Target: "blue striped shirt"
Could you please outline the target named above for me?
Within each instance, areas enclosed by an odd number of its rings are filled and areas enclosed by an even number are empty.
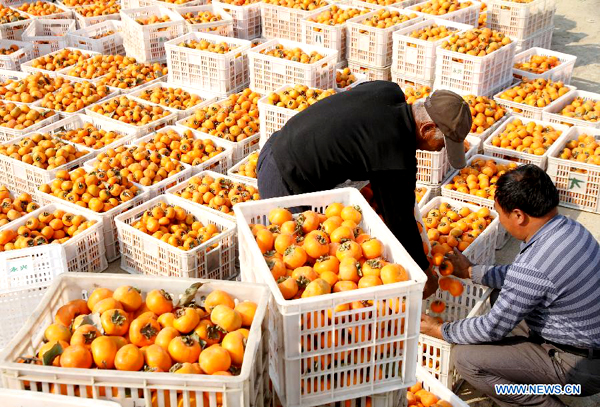
[[[584,348],[600,348],[600,246],[590,232],[579,223],[558,214],[541,227],[528,242],[521,245],[521,250],[512,264],[499,266],[473,266],[472,271],[472,281],[493,288],[501,289],[500,295],[489,313],[482,316],[442,324],[443,337],[448,343],[471,344],[498,341],[512,331],[518,323],[524,319],[532,331],[549,341]]]

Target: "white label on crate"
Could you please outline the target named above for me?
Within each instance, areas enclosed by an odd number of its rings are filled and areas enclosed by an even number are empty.
[[[358,49],[362,51],[369,51],[370,45],[370,36],[367,34],[359,34],[358,39]]]
[[[405,52],[405,63],[409,63],[416,64],[417,60],[418,52],[417,48],[413,47],[407,46]]]
[[[568,190],[571,192],[585,194],[587,190],[587,186],[588,178],[587,174],[585,174],[574,172],[570,172],[568,182]]]
[[[188,54],[188,57],[189,65],[194,65],[201,66],[206,64],[206,58],[201,56]]]
[[[511,23],[511,10],[509,9],[500,9],[499,18],[499,24],[503,26],[509,26]]]
[[[463,80],[464,74],[464,66],[462,63],[456,62],[452,62],[451,69],[451,78],[454,79],[459,80]]]
[[[8,260],[6,266],[6,270],[8,270],[8,275],[12,277],[20,274],[28,274],[33,272],[33,261],[32,257],[28,256],[27,257],[17,258],[19,259]]]
[[[314,32],[313,40],[313,44],[319,45],[323,45],[324,40],[323,38],[323,34],[320,32]]]
[[[26,169],[19,165],[12,165],[13,175],[21,179],[27,179],[27,171]]]
[[[147,238],[143,240],[143,248],[144,252],[154,255],[158,255],[158,246],[157,239],[153,239],[151,238],[149,239]]]
[[[290,13],[291,12],[285,11],[279,11],[278,14],[279,14],[279,18],[280,20],[289,22],[291,20]]]
[[[284,64],[273,62],[272,63],[272,69],[273,73],[275,73],[279,75],[285,76],[286,72],[286,65]]]

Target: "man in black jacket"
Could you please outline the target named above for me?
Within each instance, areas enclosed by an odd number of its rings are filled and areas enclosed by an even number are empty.
[[[386,224],[421,268],[427,272],[429,279],[425,292],[427,296],[435,291],[438,282],[430,271],[414,216],[415,188],[417,168],[416,149],[439,151],[445,146],[450,163],[455,169],[466,166],[463,142],[471,127],[471,116],[469,106],[459,95],[449,91],[436,91],[425,102],[412,105],[406,103],[404,94],[396,83],[383,81],[374,81],[362,84],[349,91],[337,94],[324,99],[291,118],[282,129],[272,135],[262,148],[257,167],[259,193],[262,199],[333,189],[337,185],[347,180],[358,181],[370,181],[376,203]]]

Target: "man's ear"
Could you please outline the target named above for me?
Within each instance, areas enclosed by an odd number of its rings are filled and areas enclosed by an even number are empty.
[[[517,208],[512,211],[512,215],[519,226],[524,226],[528,223],[528,218],[526,214],[521,210]]]

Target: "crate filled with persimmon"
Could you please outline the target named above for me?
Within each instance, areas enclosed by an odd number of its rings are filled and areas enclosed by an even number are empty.
[[[261,2],[254,0],[221,0],[219,1],[214,1],[213,4],[218,5],[233,18],[233,36],[237,38],[250,40],[261,37],[262,32],[261,27]]]
[[[0,39],[22,41],[22,35],[26,28],[32,23],[32,19],[24,13],[4,5],[0,5]],[[35,56],[35,50],[33,50]]]
[[[264,359],[263,329],[269,291],[263,285],[224,281],[105,274],[101,276],[78,273],[67,273],[57,277],[27,323],[6,348],[0,363],[0,369],[5,387],[94,399],[110,400],[122,404],[195,406],[203,401],[205,405],[225,404],[234,407],[261,406],[265,395],[268,366]]]
[[[269,313],[271,378],[276,392],[285,406],[316,405],[400,389],[414,382],[422,292],[426,276],[355,187],[329,191],[251,202],[235,206],[240,248],[240,265],[242,281],[265,282],[270,288],[273,306]],[[294,215],[287,208],[301,211]]]
[[[125,50],[123,45],[122,26],[120,21],[112,20],[108,20],[103,22],[71,32],[67,33],[67,41],[69,46],[75,47],[86,50],[98,52],[105,55],[125,55]]]
[[[319,9],[323,8],[330,3],[324,0],[306,0],[302,1],[298,0],[287,1],[281,0],[269,0],[261,2],[261,17],[262,33],[263,37],[270,39],[279,39],[302,42],[302,20]]]
[[[214,4],[205,4],[207,5],[189,6],[178,8],[177,12],[186,20],[187,32],[204,32],[227,37],[233,37],[233,27],[234,23],[233,18],[218,5]]]
[[[430,1],[420,2],[412,6],[406,7],[407,10],[416,11],[429,18],[439,18],[473,26],[477,26],[480,8],[480,3],[476,1],[464,0],[452,0],[448,1],[440,0],[428,0]]]
[[[596,129],[600,129],[600,94],[579,90],[575,90],[567,94],[559,101],[543,109],[542,116],[543,120],[553,123],[557,123],[569,126],[578,126],[591,127]]]

